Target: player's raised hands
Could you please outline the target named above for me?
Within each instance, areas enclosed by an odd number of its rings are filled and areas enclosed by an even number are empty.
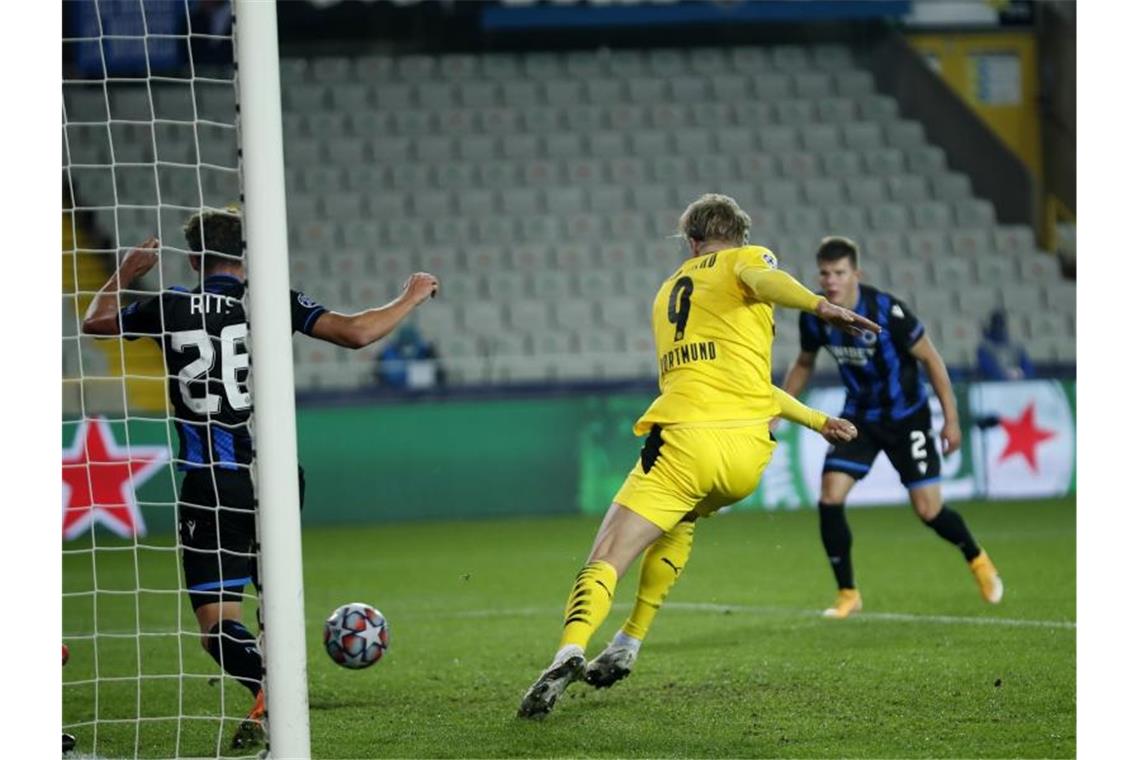
[[[439,288],[439,280],[433,275],[421,272],[417,272],[410,276],[403,286],[403,297],[411,299],[414,305],[419,305],[429,298],[434,298]]]
[[[827,323],[851,335],[858,336],[867,331],[877,335],[881,331],[881,327],[876,323],[843,307],[831,303],[825,299],[820,301],[816,308],[815,312],[818,317]]]
[[[857,437],[857,429],[855,425],[846,419],[829,417],[826,423],[820,431],[820,435],[831,444],[836,444],[851,441]]]
[[[119,268],[121,275],[121,282],[126,283],[149,272],[158,262],[158,251],[160,244],[156,237],[152,236],[131,249],[123,259]]]
[[[942,446],[942,454],[947,455],[952,454],[960,448],[962,434],[959,424],[955,421],[949,421],[944,424],[940,435]]]

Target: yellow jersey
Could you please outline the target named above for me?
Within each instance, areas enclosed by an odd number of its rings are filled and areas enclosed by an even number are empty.
[[[686,261],[660,288],[653,303],[652,318],[659,372],[659,395],[633,428],[636,435],[647,434],[654,424],[733,422],[764,423],[781,412],[771,381],[771,355],[774,332],[773,304],[758,298],[740,275],[748,269],[775,270],[778,260],[769,249],[758,246],[744,246],[702,255]]]

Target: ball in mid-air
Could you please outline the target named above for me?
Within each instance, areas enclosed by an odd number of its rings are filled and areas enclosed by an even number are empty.
[[[381,659],[388,647],[389,637],[387,621],[380,611],[365,603],[350,603],[337,608],[326,621],[324,627],[324,643],[326,651],[336,664],[352,669],[361,669],[371,666]]]

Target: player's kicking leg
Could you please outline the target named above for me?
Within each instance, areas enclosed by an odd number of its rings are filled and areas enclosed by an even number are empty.
[[[982,597],[986,602],[995,604],[1001,601],[1004,591],[1003,583],[995,565],[984,550],[976,542],[961,515],[943,504],[940,485],[935,483],[913,485],[909,489],[910,499],[916,515],[941,538],[954,545],[961,551],[975,579]]]
[[[586,666],[585,681],[596,688],[607,688],[629,675],[641,646],[665,598],[682,573],[691,553],[697,512],[690,512],[670,531],[662,535],[646,550],[641,563],[638,589],[634,606],[629,617],[605,649]]]
[[[552,710],[556,701],[570,684],[583,677],[585,668],[585,649],[591,637],[604,621],[610,609],[617,582],[632,562],[664,532],[661,527],[615,501],[611,506],[599,530],[587,562],[576,577],[566,604],[563,631],[559,647],[551,663],[526,692],[518,709],[517,716],[527,718],[542,718]]]

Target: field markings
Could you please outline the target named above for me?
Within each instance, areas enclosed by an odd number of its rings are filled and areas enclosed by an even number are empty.
[[[1076,630],[1076,621],[939,615],[892,612],[860,612],[851,620],[857,620],[952,625],[980,625],[1067,630]],[[689,612],[776,615],[821,618],[821,611],[781,607],[678,602],[666,604],[664,608]],[[461,610],[450,611],[442,610],[428,613],[445,617],[465,618],[558,616],[560,609],[552,607],[526,607],[520,608]],[[630,603],[614,604],[614,611],[631,609]]]

